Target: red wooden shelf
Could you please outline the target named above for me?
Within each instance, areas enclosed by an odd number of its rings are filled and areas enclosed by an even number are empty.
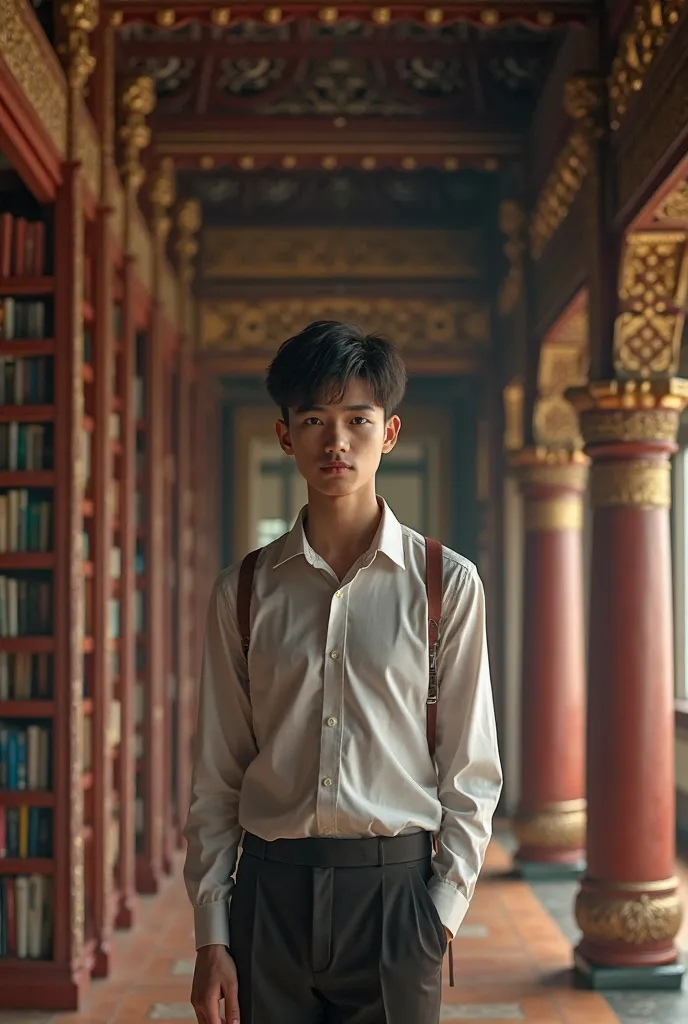
[[[25,552],[9,552],[5,553],[0,553],[0,571],[3,570],[15,569],[19,570],[26,569],[51,569],[54,567],[55,557],[53,553]]]
[[[37,807],[53,807],[55,802],[54,793],[50,791],[26,790],[21,791],[13,790],[0,790],[0,805],[7,807],[18,807],[23,805]]]
[[[82,425],[84,430],[90,433],[94,431],[95,426],[95,422],[93,417],[85,415],[82,420]]]
[[[8,278],[0,278],[0,295],[43,295],[52,293],[54,290],[54,278],[50,277],[12,277]]]
[[[93,306],[91,302],[87,300],[83,300],[82,307],[83,314],[84,320],[88,322],[92,322],[95,318]]]
[[[121,412],[123,408],[123,404],[122,397],[118,395],[113,395],[111,398],[111,407],[113,412]]]
[[[81,788],[85,791],[91,789],[93,784],[93,776],[92,772],[87,772],[82,774],[81,779]]]
[[[53,860],[42,858],[2,858],[0,861],[0,875],[19,875],[42,874],[53,874]],[[8,965],[8,961],[3,958],[0,962],[6,969]],[[17,959],[16,963],[26,963],[26,961],[18,961]],[[31,961],[32,964],[37,961]]]
[[[94,504],[93,500],[89,499],[82,499],[82,516],[85,518],[93,517],[94,513]]]
[[[92,365],[85,362],[82,366],[82,378],[85,382],[89,383],[93,382],[94,378],[94,370]]]
[[[54,701],[50,700],[12,700],[0,702],[0,718],[29,718],[50,717],[54,715],[55,711],[55,706]]]
[[[93,562],[89,561],[83,561],[82,568],[84,577],[89,579],[93,578],[94,572],[94,566]]]
[[[41,487],[46,488],[53,487],[55,483],[55,475],[53,471],[19,470],[13,471],[0,471],[0,488],[20,488]]]
[[[10,637],[0,637],[0,649],[12,653],[52,653],[54,649],[54,640],[53,636],[37,635],[32,636]]]
[[[84,698],[82,701],[82,710],[84,714],[88,714],[92,713],[93,709],[93,698]]]
[[[55,344],[53,339],[20,339],[4,340],[0,339],[0,355],[10,356],[27,357],[47,356],[54,355]]]
[[[39,422],[50,421],[55,418],[55,408],[53,405],[35,404],[23,404],[21,405],[7,405],[0,407],[0,422],[10,422],[14,421],[29,422]]]
[[[110,445],[112,451],[114,455],[121,456],[123,452],[122,442],[115,440],[111,440]]]
[[[92,653],[94,649],[94,640],[92,636],[85,636],[83,642],[83,653]]]

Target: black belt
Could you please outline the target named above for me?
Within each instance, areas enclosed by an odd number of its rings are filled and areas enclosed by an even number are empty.
[[[318,838],[282,839],[266,841],[250,833],[246,833],[243,840],[243,852],[248,855],[273,862],[313,867],[362,867],[411,862],[431,857],[431,837],[428,832],[422,831],[413,834],[391,837],[377,837],[354,839]]]

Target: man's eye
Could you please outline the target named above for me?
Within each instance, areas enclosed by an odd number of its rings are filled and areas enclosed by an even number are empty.
[[[357,424],[361,424],[366,423],[368,422],[367,418],[362,416],[358,416],[353,418],[353,422]]]

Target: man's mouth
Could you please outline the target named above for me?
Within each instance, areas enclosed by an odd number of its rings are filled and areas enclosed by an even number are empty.
[[[321,467],[322,471],[332,474],[344,473],[352,468],[350,464],[339,461],[325,464]]]

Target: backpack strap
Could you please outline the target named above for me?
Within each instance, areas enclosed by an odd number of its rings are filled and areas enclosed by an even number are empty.
[[[431,758],[435,756],[438,689],[437,666],[437,654],[442,607],[443,577],[443,556],[441,543],[434,539],[426,538],[426,588],[428,604],[428,632],[429,672],[427,706],[427,740]]]
[[[251,600],[253,585],[253,579],[257,560],[261,548],[252,551],[244,557],[240,567],[237,596],[237,617],[244,657],[247,657],[250,643],[250,635],[251,631],[250,618]]]

